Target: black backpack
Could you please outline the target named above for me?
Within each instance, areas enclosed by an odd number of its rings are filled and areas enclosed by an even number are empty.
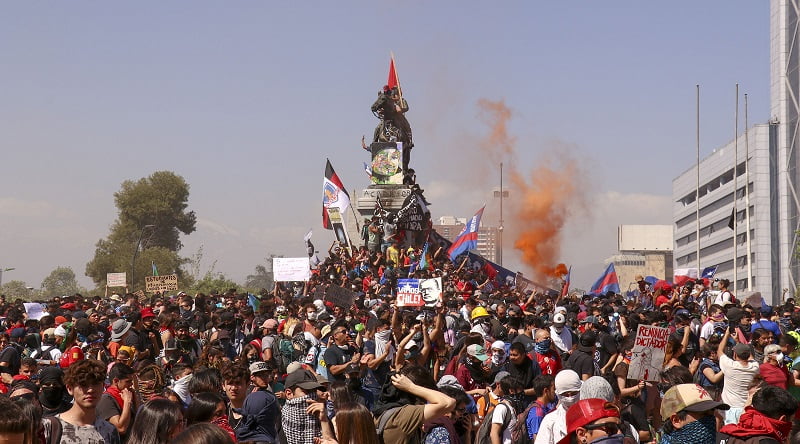
[[[494,409],[498,406],[493,406],[488,409],[481,423],[475,436],[474,444],[491,444],[491,440],[492,418],[494,413]],[[505,405],[509,414],[506,414],[503,419],[502,430],[506,429],[511,420],[511,416],[515,414],[513,408],[507,401],[503,400],[498,405],[502,404]]]

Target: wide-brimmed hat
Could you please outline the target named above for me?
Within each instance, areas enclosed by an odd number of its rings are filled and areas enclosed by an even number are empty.
[[[120,318],[115,321],[112,325],[111,334],[111,340],[116,341],[120,340],[127,331],[131,328],[132,324],[124,319]]]

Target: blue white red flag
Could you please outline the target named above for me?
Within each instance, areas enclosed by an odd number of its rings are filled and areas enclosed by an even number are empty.
[[[448,251],[451,262],[459,255],[464,252],[477,248],[478,234],[481,218],[486,205],[484,205],[467,223],[460,233],[453,242]]]
[[[589,293],[595,295],[600,295],[611,291],[615,293],[620,293],[619,281],[615,269],[614,264],[610,263],[604,272],[597,281],[593,284]]]
[[[718,267],[716,264],[715,266],[709,267],[704,268],[701,275],[701,278],[706,279],[713,279]]]
[[[349,195],[338,176],[335,172],[329,160],[327,160],[325,172],[325,176],[323,182],[323,208],[322,215],[323,227],[326,229],[334,229],[329,220],[328,211],[329,208],[337,208],[340,214],[344,214],[345,210],[349,207],[350,203]]]
[[[568,270],[568,272],[565,276],[565,280],[561,295],[563,297],[567,296],[569,290],[571,274],[571,265]]]

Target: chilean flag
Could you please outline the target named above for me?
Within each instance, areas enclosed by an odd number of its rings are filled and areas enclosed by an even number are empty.
[[[673,284],[676,286],[683,286],[687,282],[691,280],[698,280],[698,272],[697,268],[684,268],[680,269],[674,269]]]
[[[619,281],[615,269],[614,264],[610,263],[604,272],[597,281],[593,284],[589,293],[595,295],[600,295],[611,291],[615,293],[620,293]]]
[[[477,248],[478,232],[482,215],[485,208],[485,204],[467,223],[460,233],[453,242],[448,251],[449,257],[452,262],[457,256],[464,252]]]
[[[328,216],[328,208],[337,208],[342,215],[350,204],[350,200],[349,195],[343,185],[328,159],[327,160],[325,172],[325,177],[323,181],[323,200],[322,221],[324,229],[333,229]]]

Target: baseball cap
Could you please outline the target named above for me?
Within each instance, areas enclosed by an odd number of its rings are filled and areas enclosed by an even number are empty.
[[[728,410],[730,406],[721,402],[714,401],[707,391],[698,384],[679,384],[672,387],[664,394],[660,410],[661,417],[665,421],[672,415],[684,410],[691,412],[701,412],[713,409]]]
[[[141,315],[141,319],[152,318],[150,317],[155,317],[155,315],[152,309],[148,307],[145,307],[140,311]]]
[[[476,344],[472,344],[467,347],[467,354],[483,362],[488,359],[485,349],[482,345]]]
[[[274,368],[267,363],[262,361],[257,361],[249,365],[249,371],[251,375],[261,372],[270,371]]]
[[[737,343],[732,349],[737,356],[742,359],[748,359],[751,355],[750,345],[743,343]]]
[[[556,313],[553,318],[553,324],[557,326],[562,326],[566,323],[566,318],[564,314],[562,313]]]
[[[588,315],[590,316],[585,316],[587,317],[580,322],[583,323],[588,323],[597,325],[599,323],[598,322],[597,318],[593,315]]]
[[[317,380],[313,373],[304,369],[299,369],[289,374],[286,379],[284,385],[286,387],[291,389],[295,387],[299,387],[304,390],[315,390],[322,387],[322,386]]]
[[[510,373],[506,371],[501,371],[496,374],[496,375],[494,379],[493,384],[494,385],[498,384],[502,379],[508,376],[510,376]]]
[[[566,413],[567,435],[560,440],[557,444],[568,444],[571,440],[576,430],[602,418],[620,417],[620,411],[615,405],[599,398],[593,398],[589,399],[584,399],[580,400],[571,406]]]
[[[273,330],[277,328],[278,324],[276,320],[269,318],[271,319],[266,319],[262,325],[262,328],[272,329]]]

